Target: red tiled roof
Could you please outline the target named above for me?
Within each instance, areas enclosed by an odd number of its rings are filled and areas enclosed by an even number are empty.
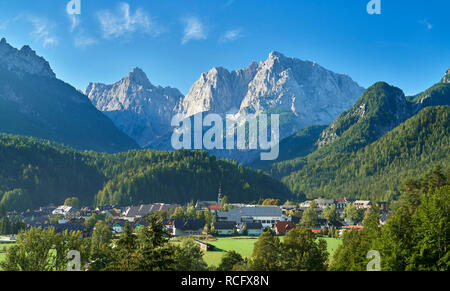
[[[289,221],[277,221],[274,226],[274,229],[279,233],[284,234],[288,231],[295,228],[296,226],[293,222]]]
[[[207,207],[211,210],[219,210],[223,207],[220,205],[211,205]]]

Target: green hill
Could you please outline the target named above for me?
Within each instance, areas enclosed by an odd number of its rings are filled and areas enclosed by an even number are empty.
[[[265,161],[257,160],[248,166],[254,169],[261,169],[266,170],[270,168],[273,164],[292,159],[305,156],[311,153],[317,149],[317,141],[321,133],[328,127],[325,125],[316,125],[307,127],[299,131],[295,134],[280,141],[279,157],[274,161]]]
[[[216,200],[218,188],[221,183],[223,192],[231,201],[248,202],[270,197],[285,199],[292,198],[292,194],[283,184],[264,173],[246,168],[234,161],[220,160],[202,151],[186,151],[168,152],[145,150],[135,150],[118,154],[109,154],[90,151],[80,151],[44,140],[3,134],[0,138],[0,202],[4,194],[19,188],[26,194],[19,197],[29,197],[33,207],[51,204],[61,204],[67,197],[79,197],[83,205],[100,204],[115,204],[128,205],[153,202],[184,203],[194,200]]]
[[[439,106],[426,108],[376,141],[354,152],[344,151],[331,152],[325,155],[314,153],[302,159],[302,163],[299,170],[281,179],[296,195],[305,194],[309,197],[342,197],[381,200],[388,200],[397,194],[400,181],[408,177],[417,176],[431,169],[436,163],[440,163],[447,167],[450,161],[449,153],[450,149],[450,106]]]

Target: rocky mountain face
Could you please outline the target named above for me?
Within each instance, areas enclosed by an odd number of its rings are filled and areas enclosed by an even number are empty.
[[[188,116],[205,111],[222,114],[235,114],[235,118],[239,120],[249,114],[274,113],[283,113],[291,124],[281,132],[281,137],[287,137],[300,129],[310,125],[329,124],[341,113],[353,105],[356,100],[360,97],[364,90],[348,76],[334,73],[325,69],[314,62],[304,61],[294,58],[289,58],[278,52],[272,52],[266,61],[258,63],[253,63],[247,68],[230,72],[223,68],[214,68],[207,73],[203,73],[200,78],[193,86],[184,99],[181,108],[183,115]]]
[[[6,133],[32,136],[42,138],[72,146],[78,149],[111,152],[119,152],[139,147],[134,141],[114,126],[113,122],[95,108],[87,97],[68,84],[56,78],[48,62],[43,58],[37,55],[30,47],[26,46],[19,50],[11,46],[3,38],[0,42],[0,133]]]
[[[142,146],[146,146],[152,141],[171,130],[170,125],[171,119],[177,110],[177,105],[183,97],[179,90],[169,87],[165,88],[152,85],[143,71],[139,68],[135,68],[125,77],[116,83],[108,85],[97,83],[90,83],[84,91],[96,108],[104,113],[114,121],[115,125],[135,140]]]
[[[446,84],[450,83],[450,67],[446,72],[442,80],[441,79],[441,83],[446,83]]]
[[[306,126],[331,123],[338,115],[353,105],[364,90],[348,76],[331,72],[315,63],[287,57],[277,52],[272,52],[266,61],[258,63],[254,62],[246,68],[233,71],[220,67],[213,68],[208,72],[203,73],[193,85],[187,95],[183,96],[177,89],[154,87],[140,69],[134,70],[119,82],[109,85],[90,83],[84,92],[98,109],[110,117],[119,128],[132,137],[141,145],[156,149],[171,150],[170,137],[172,131],[170,124],[171,118],[176,114],[182,114],[186,119],[200,113],[214,113],[224,116],[231,113],[238,123],[246,118],[249,114],[274,113],[280,114],[280,132],[281,138],[287,137]],[[221,157],[233,158],[243,162],[249,162],[257,156],[258,152],[222,151],[212,152]]]
[[[409,97],[405,97],[403,91],[384,82],[379,82],[368,88],[354,106],[339,116],[327,129],[323,131],[320,138],[317,143],[321,147],[332,143],[336,140],[340,140],[333,145],[334,150],[340,150],[353,151],[376,140],[391,130],[423,109],[431,106],[450,105],[450,84],[449,82],[450,70],[447,70],[442,80],[425,91],[415,96]]]
[[[378,82],[366,90],[360,99],[348,110],[339,116],[327,129],[323,131],[318,142],[321,147],[331,143],[338,139],[345,140],[345,146],[346,150],[356,150],[365,145],[376,140],[389,131],[413,115],[414,108],[414,104],[407,101],[403,91],[384,82]]]
[[[22,76],[25,74],[29,74],[44,77],[52,78],[56,78],[56,77],[49,64],[43,57],[37,56],[35,52],[27,45],[23,46],[21,50],[18,50],[7,43],[6,39],[2,38],[0,41],[0,65],[4,68],[18,76]]]

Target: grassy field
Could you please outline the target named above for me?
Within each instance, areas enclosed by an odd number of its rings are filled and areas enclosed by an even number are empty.
[[[233,250],[239,253],[244,257],[250,257],[253,251],[254,245],[258,238],[240,237],[221,237],[214,241],[209,241],[207,242],[215,246],[216,246],[217,250],[213,252],[205,252],[204,259],[206,263],[210,266],[217,266],[220,262],[222,257],[227,251],[231,251]],[[331,257],[334,253],[334,252],[341,243],[341,239],[329,238],[324,238],[327,243],[327,249]],[[280,237],[280,240],[283,241],[283,237]]]
[[[220,262],[222,257],[227,251],[231,251],[233,250],[239,253],[244,257],[250,257],[253,251],[254,244],[257,240],[257,237],[220,237],[218,238],[212,238],[211,240],[207,240],[209,244],[215,245],[217,250],[212,252],[205,252],[204,259],[206,263],[210,266],[218,266]],[[334,252],[341,243],[341,239],[329,238],[323,238],[327,241],[328,252],[330,253],[330,258]],[[5,253],[1,252],[3,249],[3,247],[8,248],[14,244],[0,244],[0,262],[5,258]],[[173,241],[174,244],[178,244],[180,242]],[[283,241],[283,237],[280,237],[280,240]]]
[[[5,256],[5,253],[3,251],[4,248],[7,249],[15,244],[0,244],[0,262],[4,260]],[[1,267],[0,270],[1,272]]]

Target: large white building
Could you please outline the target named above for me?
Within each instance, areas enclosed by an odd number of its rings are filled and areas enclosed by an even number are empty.
[[[233,221],[238,224],[247,223],[262,223],[263,227],[270,226],[270,227],[278,221],[287,221],[287,217],[283,213],[282,209],[277,206],[248,206],[246,207],[232,209],[228,211],[224,212],[218,212],[218,221]]]

